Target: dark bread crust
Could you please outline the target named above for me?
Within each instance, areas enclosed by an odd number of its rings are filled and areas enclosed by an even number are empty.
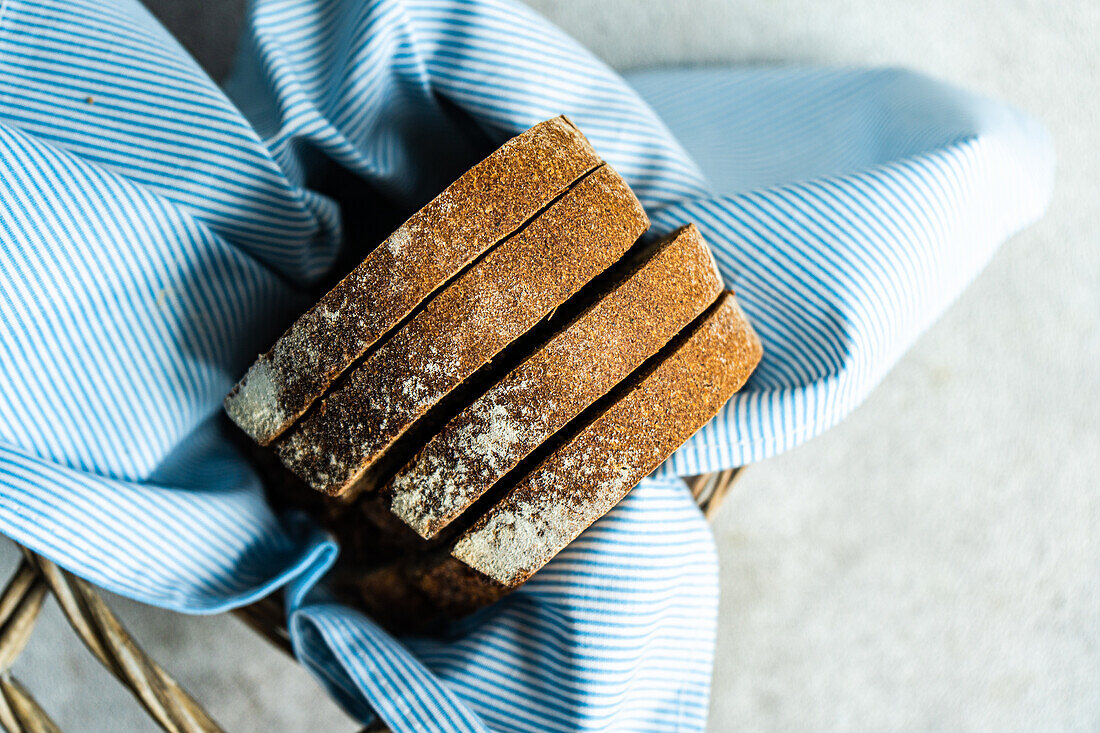
[[[447,424],[388,484],[393,512],[424,538],[430,538],[458,517],[520,461],[649,358],[716,300],[722,289],[721,279],[710,251],[695,226],[689,224],[656,246],[645,260],[575,317],[534,353]]]
[[[279,439],[275,452],[297,477],[280,468],[277,497],[303,492],[310,497],[284,500],[309,506],[314,517],[341,538],[342,558],[332,577],[338,592],[361,597],[365,609],[390,628],[424,630],[487,605],[519,586],[621,498],[710,419],[746,380],[761,357],[761,344],[730,293],[723,294],[714,261],[692,225],[651,251],[641,244],[622,258],[649,223],[627,184],[598,158],[581,134],[563,117],[533,127],[484,160],[404,224],[278,340],[226,399],[226,411],[259,445]],[[405,464],[383,494],[360,495]],[[299,476],[321,493],[304,491]]]
[[[524,582],[593,522],[602,516],[708,421],[745,382],[763,355],[761,343],[731,293],[727,293],[652,365],[633,377],[599,415],[557,448],[457,540],[450,556],[503,586],[514,587]],[[473,585],[474,592],[480,593],[481,585]]]
[[[452,545],[436,549],[425,543],[425,550],[378,570],[358,573],[353,584],[357,595],[397,630],[428,630],[449,619],[464,616],[501,598],[524,582],[594,521],[608,512],[623,496],[709,420],[744,383],[762,357],[761,343],[731,294],[727,292],[653,360],[615,390],[585,425],[559,444]]]
[[[392,632],[424,634],[442,630],[448,621],[467,615],[500,599],[514,589],[502,585],[446,555],[434,554],[387,564],[370,570],[339,576],[334,584],[338,592],[358,600],[372,617]]]
[[[427,303],[425,307],[355,368],[276,446],[283,463],[319,491],[335,496],[358,493],[363,487],[353,488],[393,443],[434,405],[581,287],[620,258],[648,226],[648,219],[626,183],[606,165],[584,178],[523,229],[494,248]]]
[[[263,353],[225,399],[225,410],[234,421],[259,444],[268,445],[305,413],[342,373],[434,291],[489,248],[521,227],[577,180],[601,164],[599,158],[583,135],[563,116],[540,123],[510,141],[469,170],[380,244],[343,280],[291,326],[267,353]]]

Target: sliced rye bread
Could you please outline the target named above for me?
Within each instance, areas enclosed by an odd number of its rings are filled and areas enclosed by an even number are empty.
[[[585,529],[615,506],[629,491],[713,417],[747,379],[763,355],[760,341],[730,292],[725,294],[682,335],[593,409],[584,426],[552,448],[540,462],[456,540],[449,554],[428,563],[420,561],[414,573],[416,586],[447,614],[465,614],[524,582]]]
[[[601,272],[618,260],[648,226],[648,219],[627,184],[609,166],[602,166],[579,182],[528,225],[492,249],[432,299],[421,310],[348,374],[275,447],[284,464],[317,490],[333,496],[352,496],[378,478],[372,472],[387,449],[434,405]]]
[[[644,258],[561,329],[554,336],[445,426],[387,485],[393,513],[424,538],[430,538],[467,509],[532,451],[631,373],[712,304],[722,291],[721,278],[709,249],[694,225],[688,225],[648,250]]]
[[[270,443],[306,412],[340,375],[426,298],[481,254],[525,224],[582,177],[602,162],[583,135],[563,116],[539,124],[511,140],[468,171],[383,241],[343,280],[285,332],[270,351],[260,356],[225,400],[225,410],[236,424],[262,446]]]

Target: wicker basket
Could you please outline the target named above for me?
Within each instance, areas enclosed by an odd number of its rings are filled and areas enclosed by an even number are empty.
[[[60,730],[31,694],[10,673],[11,666],[27,644],[47,594],[52,594],[70,625],[91,653],[123,684],[128,688],[154,721],[167,731],[183,733],[223,730],[194,699],[173,680],[156,662],[146,655],[103,601],[92,585],[25,549],[24,558],[0,597],[0,723],[10,732],[51,732]],[[234,612],[250,627],[288,654],[292,653],[281,602],[277,594]],[[693,477],[687,481],[693,495],[707,517],[711,518],[740,473],[740,468]],[[385,726],[377,723],[368,730],[386,730]]]

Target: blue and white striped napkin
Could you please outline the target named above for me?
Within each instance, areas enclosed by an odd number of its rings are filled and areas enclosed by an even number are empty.
[[[135,0],[4,0],[0,19],[0,531],[103,587],[148,603],[188,613],[216,613],[286,587],[294,645],[301,659],[348,710],[365,721],[377,713],[395,730],[698,730],[705,726],[717,609],[716,561],[709,530],[676,476],[734,466],[782,452],[829,427],[850,411],[983,266],[1002,240],[1043,213],[1051,191],[1052,152],[1044,130],[1012,109],[905,71],[775,69],[650,72],[625,81],[540,17],[508,0],[253,0],[237,70],[223,93]],[[300,519],[270,513],[255,474],[228,443],[219,403],[237,377],[307,303],[309,288],[356,254],[505,138],[561,112],[570,116],[635,190],[661,231],[695,220],[767,346],[764,360],[744,391],[663,467],[518,592],[456,627],[447,639],[394,639],[358,613],[329,599],[321,579],[338,551],[329,539]]]

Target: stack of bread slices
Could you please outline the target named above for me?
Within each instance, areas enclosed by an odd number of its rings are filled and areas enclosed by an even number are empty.
[[[568,119],[560,117],[538,124],[483,159],[396,230],[261,355],[225,400],[227,414],[260,446],[269,446],[300,481],[302,500],[344,545],[338,582],[386,624],[417,626],[474,611],[524,582],[703,426],[744,383],[761,358],[761,345],[730,291],[725,293],[713,256],[693,224],[662,239],[641,238],[650,223],[635,195]]]

